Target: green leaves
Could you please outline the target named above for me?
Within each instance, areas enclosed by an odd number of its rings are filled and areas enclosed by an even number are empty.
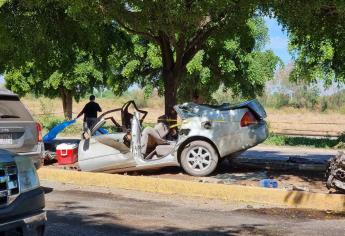
[[[331,84],[334,80],[343,83],[345,82],[345,71],[343,61],[345,54],[345,41],[343,40],[345,36],[345,2],[340,0],[330,1],[322,0],[316,1],[268,1],[267,7],[289,33],[290,39],[290,48],[295,55],[296,65],[292,75],[292,80],[304,80],[310,82],[317,80],[324,80],[327,85]]]
[[[59,96],[60,89],[68,89],[77,100],[92,88],[107,83],[117,95],[127,90],[132,84],[158,88],[160,92],[165,92],[166,98],[173,97],[169,102],[175,102],[177,94],[181,101],[189,100],[193,89],[198,89],[204,93],[206,98],[211,99],[211,94],[222,85],[231,88],[235,94],[249,97],[260,93],[265,82],[272,77],[274,69],[278,62],[272,52],[264,52],[263,48],[267,40],[267,29],[262,18],[258,16],[258,6],[261,1],[254,0],[242,1],[204,0],[196,1],[174,0],[169,1],[157,0],[125,0],[69,1],[65,0],[43,1],[24,0],[17,4],[13,1],[4,4],[0,9],[0,72],[6,71],[9,87],[23,87],[22,92],[28,91],[28,86],[38,94],[45,94],[51,96]],[[28,62],[33,63],[29,73],[24,73],[23,67]],[[20,79],[27,82],[25,86],[12,82]],[[31,84],[31,80],[36,82]]]
[[[65,72],[61,70],[57,70],[53,72],[46,78],[45,75],[36,64],[32,62],[27,64],[19,69],[13,68],[5,72],[6,87],[10,88],[13,91],[21,95],[25,95],[27,93],[34,93],[38,95],[44,95],[51,98],[60,96],[61,89],[69,91],[77,101],[88,92],[92,92],[93,88],[104,84],[103,77],[104,75],[96,65],[93,58],[85,52],[78,51],[74,65],[72,67],[71,71]]]

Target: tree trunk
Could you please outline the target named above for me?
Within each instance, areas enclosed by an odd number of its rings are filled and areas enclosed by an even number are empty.
[[[164,86],[165,106],[165,113],[166,115],[170,115],[173,108],[177,103],[177,89],[178,77],[174,75],[175,74],[171,71],[166,71],[168,72],[163,73],[164,82]]]
[[[73,99],[72,92],[68,90],[62,89],[61,90],[61,97],[63,106],[63,110],[65,118],[66,119],[70,120],[72,119],[73,103]]]

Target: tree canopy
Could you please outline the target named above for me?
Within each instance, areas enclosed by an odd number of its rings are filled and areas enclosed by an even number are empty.
[[[66,118],[72,118],[72,98],[78,100],[88,92],[92,92],[93,88],[105,83],[111,73],[108,64],[108,55],[116,48],[126,47],[126,35],[108,22],[96,20],[92,23],[94,27],[90,30],[84,25],[74,19],[68,12],[67,5],[60,1],[7,1],[0,9],[0,73],[4,73],[7,87],[21,95],[31,92],[36,94],[52,97],[61,97]]]
[[[291,48],[297,51],[296,76],[303,74],[305,78],[311,78],[320,73],[326,73],[328,80],[333,77],[342,79],[345,71],[342,61],[345,55],[344,31],[344,3],[339,0],[329,1],[325,0],[309,1],[248,0],[244,1],[203,0],[199,1],[187,0],[147,0],[143,1],[129,0],[68,1],[64,0],[41,1],[23,0],[9,0],[0,7],[0,72],[6,71],[15,78],[9,71],[14,69],[25,70],[29,67],[35,67],[35,73],[44,81],[56,81],[60,77],[73,74],[80,63],[91,63],[95,68],[94,72],[101,72],[103,81],[108,81],[115,92],[123,92],[133,83],[150,84],[160,88],[165,96],[165,108],[167,113],[177,102],[178,98],[186,100],[195,88],[208,95],[222,84],[247,97],[252,97],[261,92],[266,80],[272,78],[278,59],[272,52],[263,50],[263,46],[267,38],[267,32],[260,16],[269,15],[276,17],[291,36]],[[87,61],[80,61],[80,52],[86,52]],[[320,72],[315,74],[315,67]],[[60,85],[67,84],[61,81]]]
[[[121,79],[114,77],[116,88],[122,89],[121,84],[125,84],[137,77],[137,81],[143,83],[151,83],[161,88],[165,96],[165,108],[167,113],[176,104],[177,98],[184,99],[189,98],[195,88],[208,95],[219,87],[222,83],[233,88],[237,92],[249,97],[261,92],[266,80],[273,77],[273,73],[278,61],[274,54],[270,51],[264,52],[261,49],[267,38],[267,30],[263,26],[262,20],[256,13],[257,8],[256,1],[184,1],[180,0],[168,1],[118,1],[100,1],[92,5],[78,2],[72,3],[73,13],[76,18],[85,22],[85,15],[94,13],[94,9],[100,9],[100,13],[107,19],[115,23],[122,29],[133,35],[132,40],[134,44],[134,57],[129,61],[125,62],[121,59],[115,59],[113,64],[120,68],[119,74]]]
[[[288,32],[290,36],[290,48],[295,57],[295,69],[292,74],[292,79],[296,80],[301,79],[301,80],[314,81],[317,79],[323,79],[328,84],[335,80],[342,83],[345,83],[345,69],[343,59],[345,56],[345,41],[343,40],[345,36],[345,2],[340,0],[299,1],[295,0],[284,1],[270,0],[264,5],[267,12],[276,17],[280,23]]]
[[[42,72],[36,66],[34,62],[27,63],[26,65],[19,68],[6,71],[5,75],[6,81],[6,86],[19,95],[24,95],[28,93],[33,93],[37,95],[44,95],[51,98],[60,97],[62,101],[65,117],[71,119],[72,117],[72,106],[73,98],[78,101],[81,97],[86,95],[86,93],[92,93],[92,89],[101,85],[104,84],[103,79],[104,76],[102,71],[98,70],[96,64],[92,58],[88,55],[86,53],[80,52],[73,66],[69,71],[60,70],[58,69],[50,74],[47,79]]]

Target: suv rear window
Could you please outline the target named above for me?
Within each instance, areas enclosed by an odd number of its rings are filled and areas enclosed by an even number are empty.
[[[0,95],[0,121],[32,121],[33,119],[31,115],[25,107],[20,101],[18,97],[14,96],[8,96]]]

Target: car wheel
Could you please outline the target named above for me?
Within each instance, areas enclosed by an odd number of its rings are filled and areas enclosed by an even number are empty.
[[[206,176],[212,173],[216,169],[218,162],[218,155],[216,151],[211,144],[204,141],[194,141],[189,144],[185,146],[181,154],[181,158],[180,160],[182,168],[189,174],[195,176]]]

